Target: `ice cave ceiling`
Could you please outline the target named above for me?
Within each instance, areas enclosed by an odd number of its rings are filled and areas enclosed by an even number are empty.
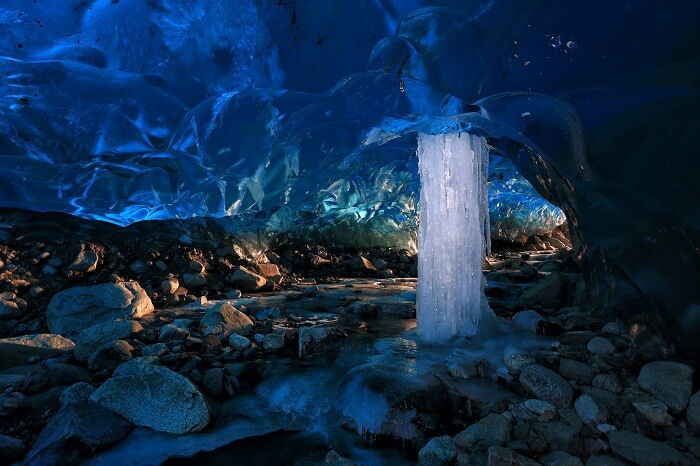
[[[640,302],[666,327],[686,331],[700,328],[700,306],[696,284],[700,282],[698,158],[700,3],[694,2],[531,0],[235,0],[3,0],[0,11],[0,207],[63,212],[124,225],[138,220],[235,215],[248,227],[273,232],[304,228],[313,231],[350,226],[392,237],[415,229],[419,181],[415,154],[417,133],[473,132],[487,137],[492,150],[490,200],[495,237],[548,229],[564,220],[560,207],[592,267],[599,283],[615,280],[616,301]]]

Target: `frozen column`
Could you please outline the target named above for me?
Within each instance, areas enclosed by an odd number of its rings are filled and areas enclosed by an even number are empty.
[[[419,252],[417,298],[418,335],[421,340],[431,342],[443,342],[455,336],[468,336],[476,333],[482,313],[489,309],[484,293],[484,281],[482,273],[482,262],[489,247],[488,202],[487,191],[488,149],[484,138],[466,133],[431,135],[421,133],[418,137],[417,153],[422,187],[420,197]]]

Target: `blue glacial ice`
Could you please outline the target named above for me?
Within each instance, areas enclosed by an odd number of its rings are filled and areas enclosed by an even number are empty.
[[[697,143],[700,3],[682,2],[661,6],[650,0],[632,2],[536,0],[532,2],[437,0],[278,1],[175,0],[7,1],[0,5],[0,207],[69,213],[123,225],[143,220],[202,216],[227,217],[270,235],[290,232],[337,244],[412,244],[417,227],[420,184],[416,157],[417,134],[471,133],[486,139],[492,155],[489,199],[494,237],[503,238],[544,231],[566,218],[579,253],[589,264],[591,290],[615,290],[615,295],[598,295],[600,302],[626,304],[651,324],[681,333],[700,328],[700,307],[695,285],[700,277],[698,186],[691,177],[698,172]]]

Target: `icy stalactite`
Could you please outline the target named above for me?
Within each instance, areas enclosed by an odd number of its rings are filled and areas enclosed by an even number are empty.
[[[418,137],[418,162],[422,186],[420,197],[419,249],[417,303],[418,334],[421,340],[429,342],[442,342],[457,336],[469,336],[476,333],[483,312],[488,311],[488,306],[484,293],[482,262],[490,246],[487,193],[488,151],[484,137],[461,133],[431,135],[420,133]]]

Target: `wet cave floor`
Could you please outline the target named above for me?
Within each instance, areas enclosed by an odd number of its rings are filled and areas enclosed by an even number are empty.
[[[396,249],[334,250],[291,243],[268,252],[263,262],[244,259],[233,244],[184,244],[160,233],[139,238],[119,236],[101,240],[74,235],[60,242],[42,241],[13,227],[0,248],[0,280],[3,308],[0,323],[0,446],[5,464],[24,458],[24,464],[287,464],[305,465],[500,464],[697,464],[700,457],[700,403],[693,366],[663,353],[658,340],[629,339],[638,329],[623,324],[613,309],[589,308],[579,266],[570,250],[546,247],[546,238],[537,238],[547,251],[504,249],[484,263],[488,302],[499,319],[475,337],[440,345],[418,343],[415,330],[415,253]],[[107,316],[93,309],[106,296],[129,301]],[[76,311],[73,319],[55,309]]]

